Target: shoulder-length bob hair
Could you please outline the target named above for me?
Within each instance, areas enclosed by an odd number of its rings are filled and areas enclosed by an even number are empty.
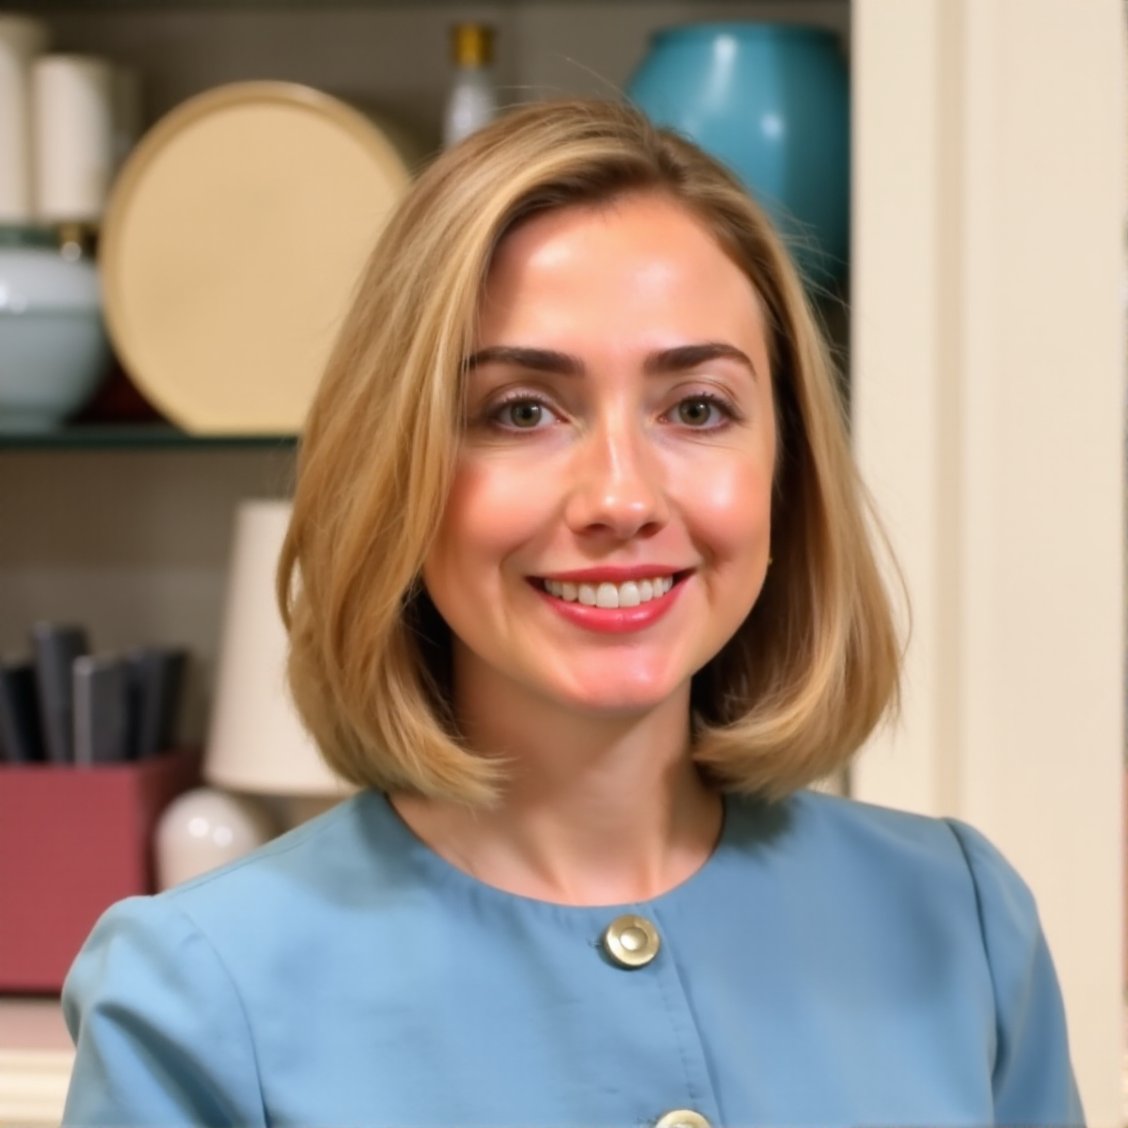
[[[841,768],[896,698],[900,655],[890,607],[869,540],[866,501],[849,450],[843,407],[827,349],[793,266],[767,219],[732,174],[689,142],[654,126],[628,105],[580,100],[543,103],[515,110],[433,161],[398,205],[371,255],[309,414],[301,443],[292,518],[278,571],[278,597],[290,635],[289,681],[298,710],[332,768],[355,784],[386,790],[405,789],[480,805],[497,799],[505,784],[505,764],[475,753],[460,737],[450,704],[449,633],[421,587],[421,569],[442,514],[460,441],[464,361],[472,350],[480,295],[498,243],[523,219],[548,210],[606,202],[631,193],[661,193],[697,217],[750,280],[767,313],[779,436],[772,527],[772,565],[758,602],[732,639],[694,679],[692,754],[717,786],[777,799]]]

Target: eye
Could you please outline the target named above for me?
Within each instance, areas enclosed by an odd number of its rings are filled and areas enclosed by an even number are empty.
[[[722,427],[733,420],[734,413],[727,403],[716,396],[698,393],[684,398],[675,405],[672,414],[676,422],[689,428],[706,430]]]
[[[541,400],[526,395],[512,398],[497,405],[490,411],[490,421],[505,430],[537,430],[551,425],[555,420],[554,414],[549,406]]]

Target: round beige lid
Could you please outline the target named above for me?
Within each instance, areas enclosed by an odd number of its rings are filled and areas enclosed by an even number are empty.
[[[405,157],[374,120],[329,95],[293,83],[251,82],[222,86],[183,103],[154,126],[134,151],[114,187],[105,218],[99,254],[108,329],[122,362],[139,388],[173,422],[195,433],[292,433],[299,430],[362,267],[389,212],[411,179]]]

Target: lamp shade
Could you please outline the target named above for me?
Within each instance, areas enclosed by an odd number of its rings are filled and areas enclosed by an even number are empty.
[[[242,503],[238,508],[223,624],[214,703],[203,771],[208,782],[236,791],[285,796],[345,796],[353,789],[330,770],[297,715],[284,677],[288,642],[275,599],[275,572],[290,515],[289,501],[257,500]]]

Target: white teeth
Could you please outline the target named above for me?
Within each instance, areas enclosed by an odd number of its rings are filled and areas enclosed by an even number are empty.
[[[569,602],[577,601],[585,605],[609,609],[634,607],[665,595],[673,587],[673,579],[670,575],[639,581],[628,581],[620,585],[604,582],[597,585],[585,583],[578,584],[553,580],[544,580],[545,589],[552,595]]]
[[[619,604],[619,592],[617,586],[606,582],[599,585],[596,592],[596,605],[601,608],[612,609],[618,608]]]

